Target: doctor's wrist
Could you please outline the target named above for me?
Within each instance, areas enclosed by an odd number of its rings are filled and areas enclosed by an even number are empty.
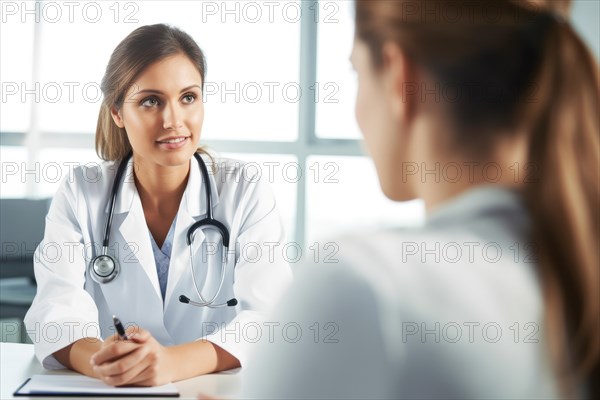
[[[175,353],[172,346],[163,346],[163,352],[165,359],[163,363],[165,367],[163,373],[167,374],[169,382],[174,382],[182,379],[177,377],[177,372],[181,367],[181,365],[178,365],[178,361]]]
[[[92,377],[98,377],[90,363],[91,357],[102,347],[102,341],[95,338],[82,338],[59,350],[52,354],[63,366],[70,369]]]

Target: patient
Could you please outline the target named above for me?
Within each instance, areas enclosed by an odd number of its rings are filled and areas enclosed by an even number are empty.
[[[351,58],[359,84],[355,113],[385,196],[397,201],[423,198],[428,214],[425,228],[409,231],[389,230],[366,236],[350,236],[339,240],[338,263],[307,267],[279,308],[273,323],[294,328],[286,334],[263,335],[265,345],[248,365],[243,397],[260,398],[542,398],[573,397],[600,398],[599,354],[600,350],[599,253],[599,153],[600,149],[598,64],[563,15],[558,13],[568,2],[537,2],[535,7],[524,1],[356,1],[356,34]]]

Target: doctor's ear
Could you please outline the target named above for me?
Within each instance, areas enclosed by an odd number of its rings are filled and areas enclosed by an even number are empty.
[[[123,118],[122,117],[121,110],[116,107],[117,106],[112,106],[110,111],[113,119],[116,125],[120,128],[124,128]]]

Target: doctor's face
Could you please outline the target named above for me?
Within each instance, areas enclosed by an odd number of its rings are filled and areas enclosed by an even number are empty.
[[[167,167],[182,165],[189,165],[189,160],[198,147],[204,115],[204,108],[202,100],[202,81],[200,73],[191,61],[184,54],[177,54],[161,60],[151,65],[140,74],[126,93],[123,105],[120,110],[112,109],[112,116],[117,125],[125,128],[134,153],[134,160],[141,163]]]

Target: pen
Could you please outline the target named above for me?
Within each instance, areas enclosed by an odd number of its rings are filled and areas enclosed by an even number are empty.
[[[113,316],[113,322],[117,332],[120,338],[124,340],[127,340],[127,336],[125,332],[125,330],[119,318],[114,315]]]

